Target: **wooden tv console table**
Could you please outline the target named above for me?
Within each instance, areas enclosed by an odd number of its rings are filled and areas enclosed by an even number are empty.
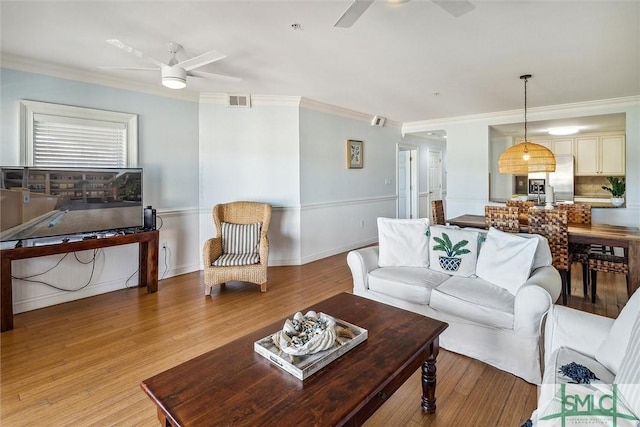
[[[148,294],[156,292],[158,287],[158,267],[159,231],[142,231],[134,233],[103,238],[95,238],[78,241],[38,246],[23,247],[0,250],[1,271],[0,294],[0,331],[2,332],[13,329],[12,265],[12,261],[17,260],[67,253],[135,243],[139,243],[139,277],[138,286],[146,286]]]

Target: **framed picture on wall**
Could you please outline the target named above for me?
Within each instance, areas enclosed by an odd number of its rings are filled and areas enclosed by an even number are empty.
[[[347,140],[347,168],[352,169],[363,168],[363,142],[355,140]]]

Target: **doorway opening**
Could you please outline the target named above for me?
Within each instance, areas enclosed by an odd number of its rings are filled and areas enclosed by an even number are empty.
[[[397,198],[396,218],[418,218],[418,151],[418,147],[404,144],[397,144],[397,163],[397,175],[396,180],[397,186],[396,190]]]

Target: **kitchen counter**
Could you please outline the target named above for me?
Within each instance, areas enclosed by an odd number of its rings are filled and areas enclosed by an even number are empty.
[[[617,208],[610,203],[609,199],[603,198],[593,198],[576,196],[574,199],[574,203],[579,204],[590,204],[594,208]],[[625,208],[624,204],[621,208]]]
[[[607,199],[597,198],[578,197],[574,197],[574,204],[588,204],[592,206],[592,208],[623,208],[626,206],[617,207],[613,206]],[[506,203],[506,200],[513,200],[511,199],[493,199],[489,202],[500,203]],[[544,203],[536,206],[544,207]]]

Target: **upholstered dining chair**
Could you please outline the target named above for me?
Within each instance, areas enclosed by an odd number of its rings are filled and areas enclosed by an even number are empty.
[[[209,295],[213,286],[220,285],[223,289],[226,282],[231,281],[241,281],[253,283],[260,285],[261,292],[267,292],[267,268],[269,249],[267,234],[271,217],[272,208],[270,204],[246,201],[239,201],[215,205],[212,212],[217,236],[209,239],[204,243],[203,252],[205,295]]]
[[[528,209],[535,206],[535,202],[527,200],[506,200],[506,207],[514,207],[518,208],[518,216],[521,223],[527,224],[527,219]]]
[[[487,228],[492,227],[505,232],[516,233],[520,232],[520,225],[518,217],[518,208],[513,207],[486,205],[485,208],[485,223]]]
[[[556,209],[542,209],[530,208],[528,212],[528,233],[543,235],[548,241],[552,256],[552,265],[559,271],[562,281],[562,304],[567,305],[567,298],[569,259],[568,230],[568,218],[567,211]]]
[[[432,212],[432,216],[433,224],[441,225],[445,225],[446,219],[445,221],[445,216],[443,202],[442,200],[434,200],[431,202]]]
[[[589,279],[588,266],[588,260],[592,245],[583,243],[569,243],[569,269],[567,275],[567,280],[568,284],[567,293],[571,295],[571,265],[574,263],[580,263],[582,267],[583,279],[583,291],[585,296],[587,296]],[[592,215],[591,211],[592,207],[588,204],[559,204],[558,209],[567,211],[568,223],[583,224],[590,224]]]

